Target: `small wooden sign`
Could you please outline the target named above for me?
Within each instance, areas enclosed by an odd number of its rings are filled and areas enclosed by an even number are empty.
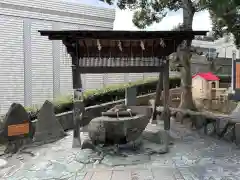
[[[15,136],[27,134],[29,133],[29,123],[22,123],[24,124],[9,125],[8,128],[8,136]]]

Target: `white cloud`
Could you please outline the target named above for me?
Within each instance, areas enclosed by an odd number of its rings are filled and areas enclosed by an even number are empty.
[[[148,30],[171,30],[172,28],[180,23],[182,23],[182,11],[180,10],[176,12],[170,12],[160,23],[156,23],[145,29]],[[122,11],[118,9],[116,11],[116,16],[114,24],[114,30],[138,30],[138,28],[134,26],[134,24],[132,22],[132,18],[133,12],[132,12],[128,10]],[[194,17],[193,28],[195,30],[211,30],[211,22],[208,11],[201,11],[203,12],[196,13]]]

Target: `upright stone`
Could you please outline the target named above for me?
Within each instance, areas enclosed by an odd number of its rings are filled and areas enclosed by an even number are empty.
[[[228,120],[226,119],[216,119],[216,132],[219,137],[223,132],[228,124]]]
[[[89,133],[87,132],[80,132],[81,145],[81,149],[94,149],[95,148],[89,136]]]
[[[2,134],[8,141],[6,148],[4,152],[7,153],[16,153],[22,145],[23,145],[29,142],[28,140],[32,141],[30,140],[33,138],[34,130],[29,115],[21,104],[13,103],[10,107],[3,121],[3,128],[1,132]]]
[[[126,88],[125,91],[125,105],[128,106],[135,106],[137,101],[137,91],[136,87],[128,87],[130,88]]]
[[[25,137],[29,137],[32,138],[33,136],[34,131],[33,128],[30,118],[28,114],[22,105],[17,103],[13,103],[10,107],[4,119],[3,124],[3,135],[9,140],[15,140],[19,138]]]
[[[36,124],[35,141],[37,142],[39,142],[44,141],[42,142],[53,140],[57,140],[65,136],[66,135],[61,125],[57,120],[54,111],[54,106],[51,102],[47,100],[43,105],[39,112],[38,116],[38,120]]]

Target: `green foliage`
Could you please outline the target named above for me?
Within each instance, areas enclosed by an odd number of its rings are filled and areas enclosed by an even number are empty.
[[[128,9],[132,10],[134,11],[133,22],[137,27],[141,29],[145,28],[151,24],[160,22],[167,14],[170,11],[177,11],[182,8],[186,9],[186,6],[191,12],[192,10],[193,14],[196,12],[201,11],[207,8],[206,3],[208,3],[207,0],[193,1],[185,1],[189,4],[185,5],[183,0],[153,0],[155,1],[149,0],[117,0],[117,5],[121,10]],[[105,2],[109,4],[113,4],[116,0],[101,0],[99,1]],[[204,3],[201,2],[206,2]]]
[[[181,1],[179,0],[163,0],[159,1],[139,0],[117,0],[117,5],[121,10],[128,9],[129,9],[134,11],[133,22],[138,28],[142,29],[150,25],[155,22],[156,23],[160,22],[167,14],[167,11],[171,10],[172,11],[176,11],[180,9],[181,7]],[[109,4],[113,4],[114,0],[99,0]]]
[[[85,100],[95,100],[99,101],[103,100],[103,102],[106,102],[106,98],[111,101],[113,96],[119,96],[119,94],[124,94],[124,92],[126,87],[130,87],[137,86],[138,88],[138,94],[140,95],[148,93],[147,88],[150,87],[149,84],[153,84],[150,86],[155,88],[153,89],[155,90],[157,83],[158,79],[156,78],[148,78],[150,79],[141,80],[134,82],[115,85],[105,87],[105,88],[93,90],[89,90],[84,92],[84,96]],[[68,95],[67,95],[60,96],[53,101],[53,102],[55,106],[55,112],[57,113],[61,113],[66,111],[70,111],[72,108],[73,101],[72,96]],[[170,88],[175,88],[176,86],[174,85],[179,84],[180,86],[180,78],[178,77],[171,77],[170,80]],[[41,105],[36,105],[34,106],[25,108],[28,112],[35,113],[41,108]],[[222,82],[229,82],[231,81],[231,77],[229,76],[219,75],[220,78]],[[121,97],[118,97],[118,99],[121,99]]]
[[[240,0],[202,0],[198,1],[170,0],[157,0],[153,1],[147,0],[117,0],[117,6],[121,9],[129,9],[134,11],[133,22],[138,28],[143,29],[152,24],[160,22],[167,14],[168,11],[176,11],[182,8],[186,9],[187,6],[188,11],[192,11],[193,16],[195,12],[201,11],[205,9],[208,9],[210,13],[210,17],[213,25],[212,29],[215,40],[217,38],[223,37],[223,35],[231,33],[235,36],[235,44],[240,48],[240,35],[239,31],[240,25],[240,16],[239,14]],[[116,0],[99,0],[109,4],[113,4]],[[181,28],[177,27],[173,30],[178,30],[183,28],[185,26],[181,25]],[[227,30],[224,30],[223,27],[227,27]]]
[[[86,99],[91,98],[95,96],[99,96],[113,92],[117,90],[119,91],[123,91],[126,89],[124,88],[135,86],[142,84],[149,83],[156,81],[157,81],[157,78],[148,78],[148,79],[127,83],[115,85],[107,86],[104,88],[92,90],[88,90],[84,92],[84,98]],[[73,100],[72,96],[70,95],[60,95],[62,96],[58,96],[53,102],[54,105],[59,108],[66,105],[72,104]],[[34,112],[38,111],[41,107],[41,105],[34,105],[30,107],[25,107],[26,110],[30,112]]]
[[[142,84],[153,82],[157,80],[157,78],[147,78],[149,79],[134,81],[136,82],[131,82],[122,84],[106,86],[105,88],[92,90],[88,90],[84,92],[84,98],[89,98],[87,97],[95,96],[99,95],[106,94],[108,93],[116,90],[125,91],[125,88],[130,87],[136,86]]]
[[[226,1],[222,0],[204,0],[208,2],[209,6],[209,10],[211,19],[213,24],[213,28],[212,29],[214,33],[214,36],[217,38],[223,37],[225,35],[233,34],[233,35],[235,39],[235,44],[239,49],[240,45],[240,35],[239,31],[240,25],[240,13],[239,15],[240,0],[230,0]]]

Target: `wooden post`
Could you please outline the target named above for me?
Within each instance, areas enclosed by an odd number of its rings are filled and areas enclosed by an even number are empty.
[[[167,58],[165,61],[165,66],[163,72],[163,95],[164,109],[162,114],[162,118],[164,121],[164,129],[168,131],[169,129],[170,131],[170,117],[169,100],[169,61]]]
[[[82,85],[80,72],[78,66],[79,66],[78,47],[78,43],[75,44],[76,54],[72,55],[72,71],[73,87],[74,91],[73,98],[73,118],[74,126],[73,139],[72,146],[73,148],[80,147],[81,147],[80,132],[80,121],[81,121],[80,117],[81,113],[83,113],[81,109],[82,99],[81,101],[82,91]]]
[[[157,124],[156,119],[157,115],[156,108],[158,104],[159,106],[161,101],[160,100],[162,92],[163,86],[163,72],[160,72],[159,75],[157,86],[156,91],[156,95],[154,103],[153,111],[152,112],[151,123],[153,124]]]

